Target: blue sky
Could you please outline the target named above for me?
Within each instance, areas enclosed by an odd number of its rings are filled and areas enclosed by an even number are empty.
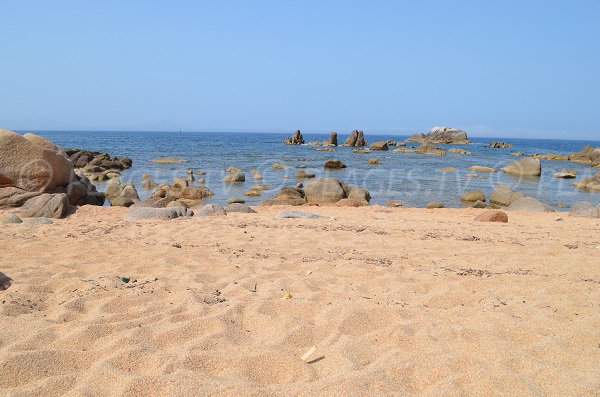
[[[289,132],[298,128],[307,132],[363,130],[367,133],[405,133],[423,131],[437,125],[460,127],[475,136],[489,136],[597,139],[600,135],[600,26],[600,1],[122,1],[0,1],[0,127],[15,129],[121,130],[168,130]]]

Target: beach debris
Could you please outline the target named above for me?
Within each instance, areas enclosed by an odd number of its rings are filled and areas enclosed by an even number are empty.
[[[129,283],[130,282],[130,278],[128,277],[120,277],[120,280],[125,283]]]
[[[254,283],[254,288],[250,290],[251,292],[256,293],[257,291],[257,283]]]
[[[312,274],[312,272],[311,270],[307,271],[306,275],[307,274],[308,275]]]
[[[312,354],[316,351],[316,345],[313,346],[301,356],[301,360],[305,362],[307,362],[307,361]]]
[[[284,296],[283,294],[283,299],[292,299],[293,296],[292,295],[289,291],[285,291]]]

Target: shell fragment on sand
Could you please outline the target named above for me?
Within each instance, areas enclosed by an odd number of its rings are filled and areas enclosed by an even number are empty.
[[[301,356],[301,360],[305,362],[307,362],[307,361],[310,357],[316,350],[316,345],[312,347]]]

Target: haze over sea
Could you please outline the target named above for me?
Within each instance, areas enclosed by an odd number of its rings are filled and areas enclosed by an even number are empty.
[[[284,133],[139,132],[113,131],[33,131],[49,139],[64,148],[78,148],[106,152],[111,155],[125,156],[133,159],[133,168],[122,171],[121,182],[134,182],[142,200],[153,192],[142,188],[142,174],[149,173],[157,183],[171,183],[176,176],[185,176],[188,168],[204,172],[205,184],[216,195],[204,201],[224,204],[230,196],[244,198],[248,204],[255,205],[273,196],[283,186],[292,186],[307,180],[295,180],[299,165],[306,165],[305,171],[321,176],[336,177],[350,185],[368,189],[372,197],[371,204],[384,204],[391,199],[412,207],[422,207],[432,200],[442,200],[447,207],[463,207],[459,196],[466,190],[479,189],[488,196],[497,184],[504,183],[557,209],[560,204],[570,205],[578,201],[589,201],[596,204],[600,201],[600,194],[574,189],[572,180],[554,178],[553,174],[568,168],[577,171],[577,179],[595,175],[599,171],[591,166],[569,162],[542,160],[542,176],[538,178],[522,178],[510,176],[500,172],[489,174],[480,173],[478,177],[468,177],[470,165],[487,166],[498,169],[518,157],[510,156],[514,152],[537,153],[569,153],[579,151],[585,145],[600,146],[600,141],[494,138],[469,137],[472,143],[468,145],[440,145],[446,149],[457,147],[470,151],[470,155],[454,155],[440,156],[411,153],[406,154],[389,151],[374,151],[368,154],[352,153],[352,147],[336,147],[334,152],[318,152],[313,145],[283,145]],[[246,183],[222,183],[226,168],[232,166],[246,170]],[[244,197],[245,193],[256,183],[266,183],[270,187],[259,197]],[[346,169],[325,171],[322,164],[332,158],[341,160],[347,165]],[[400,142],[409,136],[367,134],[368,142],[392,139]],[[180,164],[157,164],[149,161],[161,157],[183,158],[190,161]],[[514,144],[511,149],[494,149],[483,146],[496,140]],[[324,141],[328,135],[303,132],[306,141]],[[264,178],[259,181],[253,181],[247,171],[251,169],[257,169]],[[274,162],[294,167],[283,170],[271,168]],[[379,158],[381,165],[367,164],[368,158]],[[338,132],[338,138],[341,144],[349,132]],[[458,171],[440,171],[444,167],[455,167]],[[99,190],[103,190],[104,184],[98,182]],[[412,141],[407,147],[420,145]]]

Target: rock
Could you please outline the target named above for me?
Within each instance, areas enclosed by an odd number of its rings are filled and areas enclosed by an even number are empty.
[[[301,130],[296,130],[292,136],[290,137],[286,137],[284,141],[285,144],[293,145],[297,145],[304,144],[304,139],[300,131]]]
[[[310,181],[306,186],[304,190],[305,197],[308,204],[324,205],[333,204],[342,199],[347,198],[351,189],[336,178],[317,178]]]
[[[227,213],[235,213],[233,212],[240,213],[255,213],[257,212],[250,207],[244,204],[240,203],[233,203],[228,205],[224,208]]]
[[[16,187],[28,191],[36,191],[51,192],[59,186],[66,186],[73,179],[73,164],[64,152],[50,149],[37,145],[20,135],[8,130],[0,129],[0,186]]]
[[[457,171],[457,168],[453,167],[444,167],[439,169],[442,171]]]
[[[338,141],[337,132],[331,132],[329,138],[326,142],[327,145],[337,146],[338,145]]]
[[[252,179],[257,180],[261,180],[263,178],[261,174],[259,173],[255,173],[252,175]]]
[[[446,156],[446,151],[442,149],[436,147],[432,144],[428,143],[425,143],[415,149],[415,152],[421,154],[429,154],[442,156]]]
[[[137,191],[133,183],[130,183],[123,185],[122,192],[121,190],[120,196],[134,200],[139,200],[139,196]]]
[[[330,152],[335,152],[335,150],[333,148],[329,147],[325,148],[315,148],[315,151]]]
[[[300,211],[282,211],[276,215],[276,219],[294,218],[313,219],[320,218],[320,216],[315,214],[307,213]]]
[[[291,168],[291,167],[283,165],[279,163],[273,163],[272,166],[272,168],[277,169],[286,169]]]
[[[473,203],[472,203],[471,207],[474,208],[486,208],[486,206],[485,202],[479,200]]]
[[[168,220],[180,217],[188,217],[193,215],[192,211],[183,207],[160,208],[144,207],[131,207],[125,217],[126,220]]]
[[[552,209],[547,206],[536,199],[532,197],[523,197],[518,199],[511,202],[507,209],[508,210],[517,210],[533,212],[552,212]]]
[[[142,176],[143,179],[148,179],[153,177],[150,175],[150,174],[144,173]]]
[[[510,175],[527,176],[541,176],[541,163],[539,159],[535,158],[523,158],[518,160],[514,160],[501,169],[504,172]]]
[[[433,202],[429,202],[425,207],[425,208],[430,209],[444,208],[444,206],[443,202],[439,201],[431,201]]]
[[[170,202],[166,205],[166,208],[181,207],[188,208],[187,204],[184,202],[179,200],[175,200]]]
[[[584,178],[581,179],[575,183],[575,187],[578,189],[593,191],[600,191],[600,174],[599,174],[594,177]]]
[[[160,164],[174,164],[185,163],[189,162],[189,160],[181,158],[163,157],[159,158],[150,160],[152,162]]]
[[[304,171],[300,171],[296,173],[295,178],[299,179],[310,178],[314,178],[315,176],[315,174],[306,172]]]
[[[554,176],[556,178],[561,178],[570,179],[575,178],[577,174],[576,171],[575,171],[568,169],[561,172],[555,173]]]
[[[294,206],[301,205],[305,204],[306,202],[304,191],[297,189],[289,187],[282,187],[280,191],[273,199],[264,201],[260,204],[264,206],[279,205],[290,205]]]
[[[182,177],[179,177],[175,178],[172,186],[175,188],[184,188],[189,186],[188,180]]]
[[[454,153],[458,154],[465,155],[471,154],[471,152],[469,151],[457,148],[452,148],[447,151],[450,153]]]
[[[352,149],[353,154],[354,153],[363,154],[371,153],[371,149],[367,148],[363,148],[361,147]]]
[[[569,160],[578,163],[585,164],[596,165],[600,164],[600,147],[595,148],[589,145],[584,147],[581,151],[570,154],[568,157]]]
[[[110,202],[111,206],[129,207],[136,203],[135,202],[134,200],[130,198],[122,196],[118,196],[116,197],[111,199]]]
[[[390,200],[386,202],[386,205],[390,207],[394,207],[395,208],[404,206],[403,205],[403,204],[394,200]]]
[[[242,172],[234,172],[225,176],[223,179],[224,182],[237,183],[241,182],[245,182],[245,174]]]
[[[256,190],[250,190],[252,191],[245,192],[244,195],[248,197],[257,197],[261,196],[260,192]]]
[[[150,179],[145,179],[142,183],[142,187],[146,189],[151,189],[159,185],[154,181]]]
[[[234,173],[243,172],[242,170],[236,167],[230,166],[225,171],[225,172],[230,173]]]
[[[63,150],[59,148],[59,147],[52,142],[38,135],[31,133],[26,133],[22,136],[33,144],[47,149],[52,150],[58,152]]]
[[[475,172],[482,172],[493,173],[497,171],[494,168],[482,166],[472,166],[468,168],[468,169]]]
[[[351,188],[349,193],[348,194],[347,198],[355,200],[360,202],[364,202],[363,206],[364,205],[368,205],[370,201],[371,197],[369,191],[365,189],[361,188]]]
[[[573,217],[586,217],[595,218],[600,216],[599,208],[594,207],[591,203],[583,201],[584,202],[578,202],[574,204],[571,208],[569,215]]]
[[[367,201],[354,199],[355,198],[346,198],[338,201],[334,204],[335,206],[342,207],[357,207],[368,206],[369,204]]]
[[[380,160],[376,158],[372,158],[367,160],[368,164],[377,165],[381,164]]]
[[[397,153],[401,153],[405,154],[410,153],[414,153],[415,151],[415,149],[408,148],[404,147],[399,147],[392,152]]]
[[[229,204],[238,203],[244,204],[245,202],[245,200],[241,198],[233,197],[230,198],[229,197],[227,201]]]
[[[0,208],[9,207],[19,207],[23,205],[26,201],[41,194],[41,192],[37,191],[31,192],[15,187],[10,187],[6,187],[0,188]]]
[[[261,191],[266,190],[270,187],[268,185],[263,183],[264,184],[257,184],[250,187],[251,190],[254,191]]]
[[[377,141],[379,142],[375,142],[370,145],[370,149],[372,150],[385,151],[389,150],[388,143],[387,141]]]
[[[66,193],[59,193],[51,194],[45,193],[27,200],[21,208],[20,216],[30,218],[38,217],[55,218],[62,218],[69,214],[72,209]]]
[[[494,142],[490,142],[486,147],[493,148],[512,148],[513,145],[508,143],[503,142],[493,141]]]
[[[219,205],[213,204],[207,204],[201,208],[196,212],[196,216],[204,217],[211,216],[222,216],[227,215],[227,213],[223,207]]]
[[[326,169],[341,169],[346,168],[346,165],[340,160],[334,159],[330,159],[325,162],[324,167]]]
[[[11,285],[11,283],[12,279],[4,274],[5,273],[0,272],[0,291],[5,290],[7,290]]]
[[[13,213],[5,213],[1,215],[0,216],[0,224],[15,224],[22,223],[22,221],[20,217]]]
[[[44,217],[39,217],[37,218],[27,218],[23,220],[23,224],[26,225],[49,225],[54,223],[51,219]]]
[[[508,215],[504,211],[496,210],[491,210],[480,213],[475,219],[475,221],[480,222],[493,222],[508,223]]]
[[[499,184],[495,189],[490,196],[490,203],[501,206],[509,206],[512,202],[524,197],[524,195],[518,192],[514,192],[510,186],[502,184]]]
[[[434,127],[428,134],[416,134],[407,139],[410,143],[411,141],[425,143],[427,142],[437,144],[466,144],[470,143],[467,136],[466,132],[459,129],[447,127]]]
[[[484,193],[479,190],[469,190],[471,191],[464,192],[461,198],[462,201],[471,202],[476,202],[478,201],[485,202],[486,200]]]
[[[363,131],[353,130],[349,136],[347,138],[344,143],[344,146],[357,146],[359,147],[368,145],[364,137],[364,133]]]

